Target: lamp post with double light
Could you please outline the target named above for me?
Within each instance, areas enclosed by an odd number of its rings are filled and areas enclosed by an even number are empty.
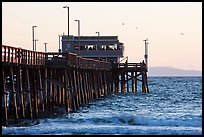
[[[48,43],[44,43],[45,45],[45,53],[47,53],[47,48],[46,44]]]
[[[70,46],[69,43],[70,45],[69,36],[69,7],[67,6],[63,6],[63,8],[67,8],[68,14],[68,41],[67,46],[69,47]]]
[[[35,51],[35,43],[34,32],[34,28],[38,26],[32,26],[32,34],[33,40],[32,38],[33,44],[33,51]]]
[[[100,32],[96,32],[98,35],[98,46],[96,46],[96,48],[97,52],[99,52],[99,61],[100,59]],[[99,51],[98,50],[99,48]]]
[[[80,20],[74,20],[78,22],[78,54],[80,57]]]
[[[58,35],[59,39],[59,49],[58,50],[60,54],[62,50],[61,48],[60,50],[60,39],[62,36],[63,35]]]
[[[38,40],[36,39],[34,40],[35,44],[34,43],[35,47],[35,52],[36,50],[36,45],[38,44],[36,44]]]

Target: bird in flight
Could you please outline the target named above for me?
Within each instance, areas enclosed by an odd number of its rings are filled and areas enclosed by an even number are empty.
[[[121,24],[124,25],[124,23]]]
[[[185,34],[181,33],[179,34],[183,35]]]

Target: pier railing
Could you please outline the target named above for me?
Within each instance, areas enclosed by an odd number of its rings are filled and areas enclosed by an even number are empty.
[[[141,62],[139,63],[119,63],[119,66],[117,67],[122,68],[126,68],[124,67],[131,68],[141,68],[145,69],[146,68],[146,64]]]
[[[7,63],[14,63],[30,65],[44,65],[45,63],[45,53],[41,52],[37,52],[24,49],[20,48],[14,47],[3,45],[2,46],[2,62]]]
[[[71,53],[64,53],[50,52],[46,53],[42,52],[37,52],[20,48],[3,45],[2,46],[2,62],[7,63],[13,63],[29,65],[46,65],[52,67],[52,66],[57,67],[55,66],[62,67],[66,67],[67,65],[73,67],[88,69],[90,68],[97,69],[103,69],[107,70],[111,68],[111,63],[97,60],[85,58],[80,57],[75,54]]]
[[[111,69],[111,64],[110,62],[106,62],[92,59],[88,58],[83,58],[73,53],[60,53],[62,54],[57,53],[53,53],[49,52],[50,53],[46,53],[46,62],[48,66],[53,67],[59,66],[57,67],[66,67],[66,65],[72,67],[80,68],[85,69],[102,69],[107,70]]]
[[[123,70],[132,71],[136,71],[134,70],[139,71],[146,71],[147,73],[147,68],[145,63],[143,62],[139,62],[141,63],[113,63],[112,66],[113,71],[115,69],[119,71]]]

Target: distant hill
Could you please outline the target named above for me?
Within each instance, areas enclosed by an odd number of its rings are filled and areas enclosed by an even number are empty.
[[[194,70],[185,70],[169,67],[149,67],[148,70],[148,76],[202,76],[202,71]]]

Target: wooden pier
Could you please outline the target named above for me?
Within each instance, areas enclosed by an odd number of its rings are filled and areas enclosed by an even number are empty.
[[[2,125],[8,125],[9,118],[15,121],[19,119],[30,119],[37,118],[39,114],[46,111],[51,112],[58,106],[66,106],[66,111],[69,112],[76,111],[79,107],[92,101],[92,100],[100,98],[115,92],[130,92],[129,88],[133,92],[137,92],[137,81],[142,82],[142,92],[149,92],[147,81],[147,70],[144,62],[138,63],[113,63],[79,57],[75,54],[69,53],[52,53],[36,52],[20,48],[2,45]],[[128,87],[131,80],[132,87]],[[142,75],[142,79],[138,78]]]

